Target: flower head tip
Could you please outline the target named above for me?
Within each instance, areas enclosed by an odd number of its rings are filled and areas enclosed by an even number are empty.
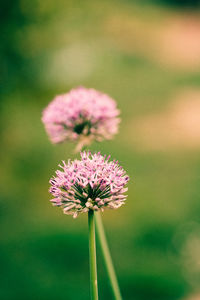
[[[116,102],[107,95],[100,92],[94,89],[88,89],[80,86],[79,88],[73,89],[68,93],[62,95],[56,96],[54,100],[49,104],[43,112],[42,119],[49,137],[52,143],[58,143],[66,140],[79,141],[79,150],[85,145],[89,145],[92,140],[100,141],[104,139],[111,139],[113,135],[117,133],[120,119],[118,118],[119,112],[116,106]]]
[[[109,157],[103,156],[99,153],[91,154],[91,152],[81,152],[81,160],[68,161],[67,165],[63,160],[62,171],[58,170],[56,172],[56,176],[50,179],[51,188],[50,186],[50,193],[55,197],[50,201],[56,206],[61,206],[65,214],[72,215],[75,219],[81,212],[87,212],[91,209],[96,211],[99,210],[103,211],[105,207],[115,209],[121,206],[125,201],[127,196],[124,193],[129,189],[125,188],[129,178],[123,168],[119,166],[117,161],[109,161]]]

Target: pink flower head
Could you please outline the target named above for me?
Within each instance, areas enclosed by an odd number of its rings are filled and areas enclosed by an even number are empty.
[[[120,111],[116,107],[116,102],[107,95],[93,89],[88,89],[80,86],[79,88],[73,89],[68,93],[62,95],[56,96],[54,100],[49,104],[43,112],[42,120],[45,126],[45,128],[52,143],[58,143],[66,140],[79,141],[80,143],[79,148],[90,143],[93,140],[100,141],[104,139],[111,139],[113,135],[117,133],[119,120],[118,116]]]
[[[61,206],[65,214],[72,215],[75,219],[79,213],[87,212],[91,209],[96,211],[99,210],[103,211],[105,207],[115,209],[121,206],[125,201],[127,196],[123,194],[129,189],[124,187],[128,181],[129,178],[123,168],[119,166],[117,161],[109,161],[110,156],[106,157],[101,155],[100,152],[93,154],[90,152],[81,152],[81,160],[68,161],[67,165],[63,160],[63,166],[58,165],[64,170],[56,170],[56,176],[50,180],[51,185],[50,192],[54,197],[51,201],[54,206]]]

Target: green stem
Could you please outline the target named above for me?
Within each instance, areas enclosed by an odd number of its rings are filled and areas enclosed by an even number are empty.
[[[98,300],[98,294],[97,277],[97,273],[96,256],[96,252],[95,233],[94,215],[94,211],[93,210],[89,210],[88,215],[88,220],[89,238],[89,252],[90,270],[90,282],[91,296],[91,300]]]
[[[100,212],[96,212],[95,215],[95,220],[97,232],[101,248],[106,267],[110,282],[112,290],[114,297],[115,300],[122,300],[122,298],[119,287],[112,260],[109,249],[107,243],[101,216]]]

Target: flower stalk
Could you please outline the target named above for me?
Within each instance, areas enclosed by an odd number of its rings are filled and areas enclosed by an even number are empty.
[[[96,253],[95,231],[94,215],[94,211],[93,210],[89,210],[88,213],[88,221],[89,239],[89,253],[90,271],[90,286],[91,296],[91,300],[98,300],[98,293],[97,274]]]
[[[112,260],[110,252],[108,247],[107,240],[105,234],[101,216],[100,212],[96,212],[95,215],[95,222],[100,245],[101,247],[103,257],[105,264],[106,269],[108,274],[108,279],[109,277],[111,287],[113,294],[115,300],[122,300],[122,296],[121,295],[120,290],[117,279]]]

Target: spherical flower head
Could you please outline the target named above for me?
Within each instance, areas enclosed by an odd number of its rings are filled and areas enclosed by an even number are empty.
[[[92,88],[88,89],[80,86],[79,88],[73,89],[68,93],[54,97],[55,98],[47,107],[43,112],[42,119],[43,122],[48,135],[52,143],[59,143],[67,140],[78,141],[80,151],[82,147],[89,144],[93,140],[101,141],[105,139],[111,139],[118,131],[118,126],[120,119],[118,118],[119,112],[116,106],[116,102],[107,95],[100,92]]]
[[[129,189],[124,187],[128,183],[129,178],[123,168],[119,165],[117,161],[109,161],[110,157],[103,156],[99,153],[91,154],[91,152],[81,152],[81,160],[68,161],[67,165],[63,160],[63,166],[58,165],[63,169],[56,171],[56,175],[50,181],[51,186],[49,191],[54,197],[51,201],[54,206],[61,206],[65,214],[72,215],[75,219],[81,212],[87,212],[90,210],[98,211],[99,210],[103,211],[106,208],[116,209],[125,203],[127,195],[123,194]]]

